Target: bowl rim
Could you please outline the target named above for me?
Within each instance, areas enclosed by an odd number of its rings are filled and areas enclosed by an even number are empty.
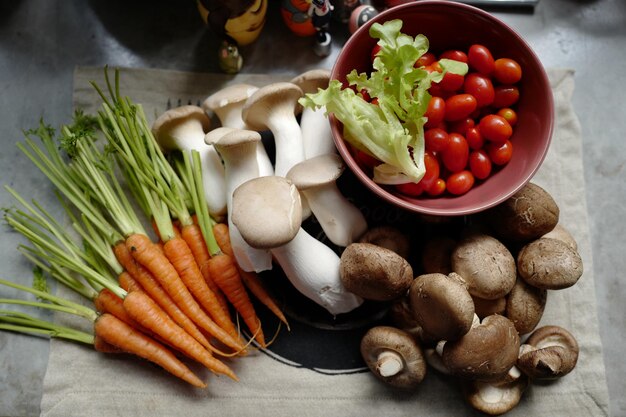
[[[331,112],[329,118],[333,140],[340,154],[355,176],[373,193],[398,207],[417,213],[440,216],[460,216],[473,214],[481,212],[499,204],[512,196],[524,187],[534,176],[542,165],[550,148],[554,131],[555,114],[553,93],[547,73],[537,54],[523,37],[509,25],[492,14],[477,7],[464,3],[446,0],[421,0],[394,6],[381,12],[356,30],[353,35],[349,37],[340,51],[331,69],[331,79],[337,79],[337,69],[340,59],[356,39],[361,32],[369,31],[370,26],[376,22],[385,21],[389,14],[398,15],[405,9],[419,8],[433,6],[441,8],[452,8],[476,13],[486,20],[493,21],[511,34],[527,51],[534,61],[538,62],[538,76],[542,84],[546,85],[549,93],[546,97],[546,104],[551,114],[546,123],[546,131],[548,136],[538,158],[538,163],[517,181],[516,185],[506,192],[488,201],[481,201],[466,207],[460,207],[445,208],[420,206],[413,202],[392,193],[373,181],[358,165],[349,151],[349,147],[340,136],[339,126],[341,124]],[[456,199],[464,196],[447,196],[446,199]]]

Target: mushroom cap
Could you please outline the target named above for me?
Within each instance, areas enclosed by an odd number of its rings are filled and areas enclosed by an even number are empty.
[[[463,384],[463,391],[466,401],[475,409],[489,415],[501,415],[515,408],[519,403],[525,390],[530,382],[527,377],[522,376],[513,381],[505,384],[492,384],[488,382],[478,381],[468,381]]]
[[[547,290],[528,285],[523,279],[518,279],[515,285],[506,298],[506,317],[512,321],[520,335],[530,333],[537,325],[542,318],[547,299]]]
[[[495,314],[505,315],[506,309],[507,297],[502,297],[497,299],[491,300],[486,300],[479,297],[472,296],[473,301],[476,315],[481,319],[490,315]]]
[[[303,161],[295,165],[287,172],[286,177],[290,179],[297,188],[302,191],[319,186],[332,183],[338,179],[345,169],[345,165],[341,157],[337,154],[324,154]]]
[[[322,89],[327,88],[330,80],[330,70],[326,69],[314,69],[305,72],[293,78],[291,82],[299,86],[305,94],[310,93],[316,93],[318,89]]]
[[[153,123],[151,129],[153,134],[161,146],[167,150],[173,150],[175,146],[169,137],[169,132],[181,124],[190,119],[195,119],[201,123],[203,131],[207,131],[210,127],[211,121],[205,113],[203,109],[197,106],[191,105],[185,105],[168,110],[159,116]]]
[[[266,249],[282,246],[292,240],[300,229],[302,218],[302,210],[300,197],[297,188],[286,178],[275,176],[267,176],[252,179],[245,182],[234,190],[232,201],[232,221],[237,227],[244,240],[251,246],[255,248]]]
[[[410,305],[416,319],[425,332],[440,340],[445,340],[449,341],[458,339],[470,330],[474,316],[474,306],[471,296],[462,283],[443,274],[437,273],[419,275],[413,281],[409,290]]]
[[[288,82],[276,82],[260,88],[249,97],[243,107],[242,112],[242,118],[249,129],[260,131],[268,129],[267,123],[268,115],[274,112],[279,112],[287,115],[291,115],[295,116],[301,109],[301,105],[298,104],[298,100],[303,94],[302,90],[295,84]]]
[[[205,136],[204,140],[207,145],[214,145],[222,139],[226,135],[234,131],[236,129],[229,127],[218,127],[207,132]]]
[[[379,379],[392,386],[407,389],[415,388],[421,382],[425,376],[427,366],[421,349],[412,336],[406,332],[390,326],[377,326],[368,330],[361,340],[360,349],[363,359],[369,368]],[[380,355],[386,353],[396,354],[401,359],[402,369],[394,375],[386,376],[381,375],[381,371],[379,361]]]
[[[562,327],[550,325],[552,326],[544,326],[535,330],[527,340],[524,346],[525,348],[521,350],[517,362],[517,367],[525,374],[534,379],[553,379],[561,377],[572,371],[576,365],[579,352],[579,347],[577,341],[571,333]]]
[[[348,291],[365,299],[380,301],[388,301],[399,297],[406,293],[413,279],[413,271],[409,263],[403,258],[391,250],[375,245],[367,243],[352,243],[345,248],[341,255],[340,262],[340,274],[341,282]]]
[[[222,148],[238,146],[245,143],[255,142],[260,142],[262,138],[259,132],[245,129],[237,129],[220,127],[211,131],[225,129],[213,135],[212,136],[210,131],[205,137],[205,142],[216,146]]]
[[[248,84],[242,83],[240,84],[235,84],[227,86],[221,89],[207,97],[202,104],[203,110],[207,112],[210,111],[215,112],[222,108],[235,104],[243,104],[252,94],[258,90],[258,87]]]
[[[486,299],[494,299],[503,297],[512,289],[515,284],[517,276],[517,268],[515,260],[509,250],[497,239],[486,234],[476,233],[467,236],[460,241],[452,252],[451,261],[452,270],[462,276],[469,286],[469,293],[475,296]]]
[[[445,344],[442,357],[445,366],[455,375],[472,379],[490,381],[502,378],[517,361],[520,344],[519,336],[512,322],[502,315],[492,315],[485,318],[482,323],[472,328],[466,334],[456,341],[450,341]]]
[[[550,238],[540,238],[529,243],[522,248],[518,254],[517,259],[517,266],[520,276],[529,284],[535,287],[554,290],[566,288],[570,287],[575,284],[582,275],[583,271],[583,263],[581,258],[577,251],[573,249],[566,243],[561,240]]]
[[[390,226],[379,226],[368,229],[359,239],[359,243],[371,243],[392,250],[407,260],[410,255],[410,241],[407,235],[397,228]]]

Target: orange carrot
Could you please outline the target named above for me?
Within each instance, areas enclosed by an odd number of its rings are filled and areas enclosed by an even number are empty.
[[[123,351],[119,348],[110,344],[110,343],[106,342],[103,338],[96,334],[95,336],[94,334],[94,349],[99,352],[112,354],[113,353],[122,353]]]
[[[213,291],[224,311],[228,312],[228,304],[222,292],[212,279],[209,272],[208,265],[210,255],[200,228],[197,224],[189,224],[182,227],[179,233],[188,245],[205,280],[210,289]]]
[[[163,287],[182,311],[199,326],[230,348],[239,351],[243,350],[243,345],[215,323],[202,309],[183,282],[177,271],[172,264],[149,238],[142,234],[133,234],[126,238],[126,246],[135,260],[146,268]]]
[[[226,375],[237,381],[237,377],[229,367],[211,355],[211,353],[207,350],[192,337],[182,329],[166,314],[160,308],[152,299],[143,292],[135,291],[128,294],[124,300],[124,307],[132,317],[142,325],[154,332],[191,358],[202,364],[214,373]]]
[[[94,325],[94,330],[97,335],[110,345],[115,346],[124,351],[134,354],[157,364],[172,374],[197,387],[205,388],[206,384],[202,381],[184,364],[178,359],[166,348],[157,342],[137,331],[112,315],[105,313],[98,318]]]
[[[132,277],[134,281],[172,317],[174,321],[203,345],[206,349],[211,349],[212,345],[192,320],[178,307],[170,295],[166,292],[158,281],[154,278],[150,272],[137,262],[135,260],[126,246],[125,242],[120,242],[114,246],[114,252],[118,260],[131,277],[124,277],[123,280],[130,281],[128,278]],[[130,292],[131,290],[131,284],[129,284],[129,289],[124,288]]]
[[[289,327],[288,321],[274,299],[266,289],[256,273],[242,270],[237,264],[241,278],[246,286],[254,296],[285,324]],[[213,228],[213,232],[216,240],[222,251],[232,257],[236,261],[232,248],[228,225],[224,223],[216,223]]]
[[[263,332],[258,318],[244,286],[233,258],[224,253],[219,253],[210,258],[209,263],[209,267],[210,273],[217,285],[219,286],[241,316],[261,346],[265,346],[265,342]]]
[[[137,330],[146,333],[146,329],[141,326],[133,319],[127,313],[123,306],[123,300],[111,291],[105,288],[99,292],[94,300],[94,304],[97,310],[101,313],[108,313],[113,315],[120,320],[133,327]]]

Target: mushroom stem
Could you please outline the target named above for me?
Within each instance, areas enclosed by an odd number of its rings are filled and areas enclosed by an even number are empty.
[[[386,350],[379,353],[376,367],[380,375],[384,377],[388,377],[396,375],[403,370],[404,366],[403,360],[401,356],[397,352]]]
[[[271,114],[267,121],[268,127],[273,132],[276,149],[275,175],[281,176],[285,176],[291,167],[304,160],[304,151],[302,139],[302,131],[295,117],[285,117],[282,115]]]
[[[326,114],[326,108],[322,107],[318,109],[308,108],[303,109],[300,123],[303,134],[304,154],[307,159],[317,156],[330,153],[336,153],[336,148],[332,138],[330,123]]]
[[[327,246],[307,233],[304,229],[300,228],[296,235],[291,241],[284,245],[271,250],[272,255],[281,266],[287,277],[298,291],[321,306],[334,315],[349,312],[361,305],[363,299],[347,291],[342,284],[340,277],[340,257]]]

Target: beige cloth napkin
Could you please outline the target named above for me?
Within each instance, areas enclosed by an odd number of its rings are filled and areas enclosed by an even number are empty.
[[[324,375],[307,369],[288,366],[258,352],[230,363],[242,381],[236,383],[224,377],[216,377],[198,368],[193,368],[210,384],[207,390],[196,390],[142,361],[98,354],[88,347],[52,340],[41,406],[42,416],[174,416],[311,416],[447,416],[476,414],[465,403],[457,386],[432,370],[415,393],[401,393],[387,388],[367,372],[345,375]],[[598,327],[581,151],[581,130],[570,101],[574,87],[574,72],[567,70],[550,70],[549,74],[555,97],[557,119],[552,145],[544,165],[534,179],[554,196],[561,209],[562,222],[576,238],[585,267],[585,273],[575,287],[550,293],[542,324],[556,324],[568,328],[579,340],[581,351],[576,370],[557,382],[530,386],[519,406],[509,416],[608,416],[608,395]],[[127,69],[122,72],[122,92],[143,104],[149,117],[163,111],[169,98],[171,106],[189,103],[197,104],[210,93],[233,81],[262,85],[271,80],[290,77],[239,74],[235,77],[211,74],[192,74],[168,71]],[[97,98],[87,81],[102,80],[101,69],[78,68],[75,73],[75,104],[90,111],[96,110]],[[286,331],[280,337],[288,338]]]

